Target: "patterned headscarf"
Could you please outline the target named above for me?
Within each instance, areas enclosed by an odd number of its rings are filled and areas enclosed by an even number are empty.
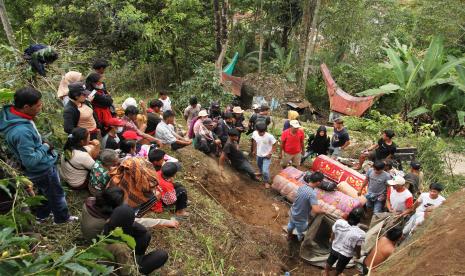
[[[120,165],[120,166],[109,172],[111,178],[108,187],[116,186],[124,190],[125,194],[125,202],[131,207],[136,208],[152,199],[155,195],[155,190],[158,185],[157,175],[155,170],[149,162],[142,158],[126,158]]]

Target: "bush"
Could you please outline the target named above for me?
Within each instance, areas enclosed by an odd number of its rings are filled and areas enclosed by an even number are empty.
[[[389,129],[393,130],[395,132],[396,136],[405,137],[413,133],[413,129],[411,124],[409,122],[403,121],[400,115],[387,116],[375,110],[371,110],[367,117],[360,118],[358,117],[345,117],[345,124],[350,130],[354,130],[366,133],[371,136],[378,137],[384,130]]]
[[[189,100],[192,96],[196,96],[200,104],[204,107],[208,107],[212,101],[218,101],[223,104],[232,102],[233,95],[223,89],[219,82],[219,76],[212,63],[204,63],[194,70],[194,74],[191,79],[185,81],[179,86],[175,90],[171,98],[177,108],[182,109],[189,105]]]

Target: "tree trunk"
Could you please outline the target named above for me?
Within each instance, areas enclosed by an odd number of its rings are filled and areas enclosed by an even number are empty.
[[[288,38],[290,30],[290,28],[286,23],[283,27],[283,29],[281,39],[281,47],[283,47],[287,52],[288,48]]]
[[[217,55],[219,55],[221,51],[221,37],[222,39],[221,30],[221,13],[219,4],[219,0],[213,0],[214,16],[215,27],[216,45],[216,49]]]
[[[263,31],[264,33],[263,26],[264,22],[263,17],[263,0],[261,0],[260,3],[260,10],[259,14],[260,20],[259,41],[259,48],[258,73],[261,73],[262,71],[263,50],[264,42],[264,38]]]
[[[304,68],[305,53],[307,46],[308,39],[308,34],[310,30],[310,22],[312,22],[313,12],[314,8],[313,7],[313,2],[316,0],[305,0],[303,3],[302,10],[303,8],[303,13],[301,22],[300,31],[299,38],[300,36],[299,51],[299,59],[300,61],[299,68]]]
[[[312,20],[311,29],[309,34],[308,37],[307,47],[306,47],[304,64],[302,76],[301,83],[300,87],[303,94],[305,93],[305,89],[308,76],[308,74],[310,63],[310,59],[313,54],[315,46],[315,42],[317,37],[317,24],[319,15],[319,11],[321,4],[321,0],[316,0],[316,4],[315,9]]]
[[[226,54],[228,43],[227,15],[228,11],[228,0],[224,0],[221,12],[221,51],[215,64],[216,70],[220,73],[223,67],[223,62],[226,55]]]
[[[8,40],[11,47],[15,49],[16,53],[18,49],[18,48],[14,35],[14,33],[9,20],[8,17],[6,10],[5,5],[3,0],[0,0],[0,16],[6,35]]]

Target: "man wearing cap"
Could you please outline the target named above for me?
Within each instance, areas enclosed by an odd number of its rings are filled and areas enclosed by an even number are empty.
[[[212,131],[214,127],[213,119],[207,118],[203,122],[198,135],[194,138],[197,140],[195,144],[195,148],[200,151],[208,155],[212,153],[216,155],[219,153],[219,147],[221,147],[221,142],[216,135]]]
[[[234,108],[233,106],[232,112],[235,119],[235,129],[239,131],[240,135],[245,131],[245,126],[244,128],[243,122],[245,119],[243,115],[244,111],[240,106],[235,106]],[[240,141],[240,137],[239,135],[239,139]]]
[[[270,108],[266,105],[263,105],[259,108],[258,113],[254,113],[249,120],[248,130],[247,134],[249,134],[256,130],[256,127],[255,127],[258,122],[263,122],[268,126],[270,125],[271,121],[271,117],[269,116],[269,112]]]
[[[93,110],[90,103],[93,99],[93,97],[88,97],[90,91],[86,90],[84,82],[77,82],[68,85],[69,91],[68,95],[70,99],[64,108],[63,114],[64,122],[64,131],[69,134],[71,134],[72,130],[77,127],[81,127],[86,129],[89,131],[91,140],[97,139],[99,131],[97,127],[98,120],[96,115]]]
[[[121,119],[115,118],[111,118],[108,122],[108,124],[109,128],[107,133],[103,138],[101,144],[102,149],[111,149],[115,150],[119,149],[120,138],[118,134],[122,133],[125,123]]]
[[[419,196],[423,190],[422,179],[423,181],[423,172],[421,172],[421,164],[417,161],[411,161],[410,166],[410,172],[405,175],[406,186],[409,191],[411,192],[415,199],[419,197]]]
[[[350,139],[349,134],[347,130],[344,126],[344,123],[342,118],[339,118],[335,119],[333,124],[334,128],[333,136],[332,136],[331,140],[330,153],[332,150],[332,155],[333,157],[337,157],[341,155],[341,151],[346,149],[350,144]]]
[[[286,168],[291,161],[294,167],[300,166],[301,158],[305,151],[304,145],[305,135],[300,124],[297,120],[291,120],[290,123],[291,128],[284,131],[281,136],[281,153],[280,155],[282,168]]]
[[[386,206],[389,212],[396,214],[405,214],[405,211],[409,209],[413,206],[413,197],[409,190],[405,186],[405,179],[400,176],[395,176],[393,179],[386,181],[389,186],[387,190],[387,195]]]
[[[175,132],[173,124],[174,124],[175,116],[174,112],[170,110],[163,112],[163,119],[158,125],[156,129],[156,137],[160,140],[162,144],[166,145],[170,145],[172,150],[176,150],[192,144],[191,140],[186,139],[180,136]]]

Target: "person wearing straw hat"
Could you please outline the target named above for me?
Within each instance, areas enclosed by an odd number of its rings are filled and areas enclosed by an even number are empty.
[[[396,176],[392,179],[387,181],[387,184],[391,187],[388,187],[387,192],[387,197],[386,206],[389,212],[397,214],[404,214],[405,211],[413,206],[413,196],[409,190],[405,187],[406,181],[402,176]]]
[[[232,110],[233,115],[235,119],[235,129],[239,131],[240,135],[245,131],[245,126],[244,128],[243,121],[245,120],[243,115],[244,111],[240,106],[235,106]],[[240,137],[239,135],[239,139],[240,141]]]
[[[290,123],[291,128],[284,131],[281,136],[281,151],[280,155],[282,168],[285,168],[289,165],[290,161],[295,168],[301,164],[301,159],[305,151],[304,145],[305,135],[300,124],[298,120],[291,120]]]

